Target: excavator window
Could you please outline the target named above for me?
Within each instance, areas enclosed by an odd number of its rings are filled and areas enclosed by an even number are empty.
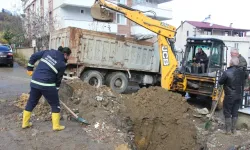
[[[185,57],[186,57],[186,61],[184,61],[186,64],[186,71],[190,73],[201,74],[214,72],[214,71],[219,69],[220,68],[221,68],[223,60],[223,50],[221,44],[209,44],[195,43],[187,46]],[[201,56],[202,55],[197,54],[199,50],[202,50],[204,54]]]
[[[221,56],[223,55],[221,55],[223,51],[221,49],[221,45],[215,45],[212,49],[210,59],[210,67],[213,68],[220,68],[222,64],[222,58]]]

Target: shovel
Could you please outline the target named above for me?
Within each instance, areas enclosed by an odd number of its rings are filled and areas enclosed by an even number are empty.
[[[85,124],[90,125],[86,120],[80,117],[76,114],[68,107],[67,106],[67,105],[60,100],[60,103],[73,115],[77,121],[78,121]]]
[[[216,102],[215,106],[213,108],[210,117],[209,115],[209,119],[205,124],[205,128],[206,130],[210,128],[212,123],[212,118],[214,114],[215,110],[217,107],[219,101],[222,95],[223,91],[222,86],[221,87],[221,91],[219,97]]]

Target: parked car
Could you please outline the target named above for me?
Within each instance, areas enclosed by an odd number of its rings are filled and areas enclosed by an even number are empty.
[[[7,44],[0,44],[0,46],[5,46],[9,48],[12,53],[13,51],[13,50],[11,46]]]
[[[12,50],[8,47],[3,45],[0,45],[0,64],[4,64],[9,66],[12,67],[13,67],[13,62],[14,62]]]

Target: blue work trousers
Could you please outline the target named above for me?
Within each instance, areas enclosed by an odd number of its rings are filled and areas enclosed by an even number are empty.
[[[31,87],[30,95],[26,106],[25,109],[27,111],[32,112],[34,108],[35,108],[39,101],[39,100],[43,94],[44,97],[48,102],[51,107],[52,114],[53,113],[59,113],[60,111],[60,105],[59,101],[58,90],[55,88],[51,88],[48,90],[44,90],[38,89]]]

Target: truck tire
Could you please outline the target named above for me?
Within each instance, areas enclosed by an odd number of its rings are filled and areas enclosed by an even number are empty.
[[[98,71],[91,70],[84,72],[81,76],[81,80],[89,84],[90,85],[94,86],[94,87],[98,88],[103,85],[104,79],[103,75]]]
[[[128,86],[128,80],[125,74],[121,72],[116,72],[109,74],[106,79],[107,83],[108,86],[115,92],[121,94],[119,93],[124,93],[126,90]]]

